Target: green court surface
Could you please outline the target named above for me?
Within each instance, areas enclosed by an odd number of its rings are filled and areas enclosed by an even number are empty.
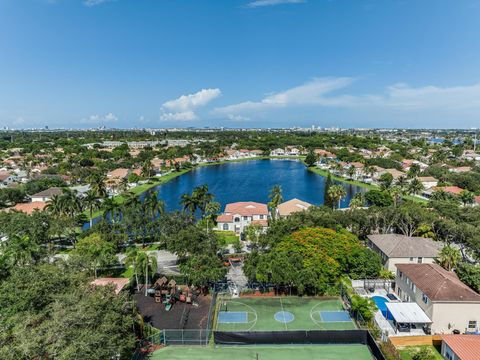
[[[305,330],[345,330],[356,329],[355,323],[349,318],[348,313],[344,312],[342,302],[339,298],[332,298],[324,299],[320,298],[296,297],[244,297],[232,299],[218,299],[215,320],[215,329],[219,331],[282,331]]]
[[[202,360],[223,360],[227,359],[250,360],[309,360],[313,359],[332,360],[354,359],[357,360],[372,360],[373,358],[367,346],[354,344],[352,345],[300,345],[296,346],[292,345],[268,346],[244,346],[208,347],[181,347],[183,346],[168,347],[155,351],[148,359],[153,360],[167,359],[170,360],[185,360],[189,359]]]

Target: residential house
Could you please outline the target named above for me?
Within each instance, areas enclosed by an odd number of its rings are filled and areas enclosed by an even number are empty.
[[[394,180],[396,180],[401,177],[406,175],[405,174],[405,173],[394,168],[390,168],[392,169],[385,169],[386,174],[387,173],[390,173],[393,177]]]
[[[286,155],[293,156],[299,156],[301,153],[301,151],[297,148],[289,146],[285,148],[285,151]]]
[[[441,354],[445,360],[476,360],[480,359],[480,336],[471,334],[463,335],[450,334],[448,335],[442,335],[441,338],[442,339]]]
[[[125,178],[129,178],[128,177],[130,174],[130,169],[121,168],[117,168],[117,169],[111,171],[107,173],[107,179],[111,181],[115,181],[118,182]]]
[[[420,264],[396,264],[397,270],[395,286],[398,297],[403,301],[415,301],[432,321],[431,328],[432,333],[443,334],[451,333],[456,330],[463,333],[478,331],[478,325],[480,321],[480,295],[459,280],[455,273],[446,270],[437,264],[424,263]]]
[[[443,191],[450,194],[455,195],[459,195],[464,189],[461,188],[457,186],[443,186],[441,187],[433,187],[432,189],[435,191]]]
[[[310,206],[313,206],[309,203],[295,198],[288,201],[282,203],[277,206],[277,214],[281,217],[285,217],[290,215],[293,213],[307,210]]]
[[[418,181],[422,184],[425,190],[435,187],[438,185],[438,180],[433,177],[429,176],[426,176],[422,177],[417,177]]]
[[[0,171],[0,188],[9,186],[12,183],[17,181],[18,180],[16,174],[13,173],[8,171]]]
[[[278,148],[276,149],[275,149],[270,152],[270,156],[285,156],[286,154],[284,149]]]
[[[42,201],[32,201],[34,202],[26,203],[19,203],[9,209],[25,213],[29,215],[30,215],[35,211],[43,211],[47,204],[46,202]]]
[[[35,194],[31,195],[31,202],[47,202],[53,198],[53,196],[57,195],[57,196],[62,194],[63,192],[62,188],[58,187],[52,187],[48,189]]]
[[[467,166],[463,166],[459,167],[453,167],[449,168],[449,171],[455,173],[461,173],[470,172],[472,170],[471,167]]]
[[[244,228],[251,224],[257,224],[266,227],[268,224],[268,219],[269,213],[267,205],[265,204],[254,202],[237,202],[235,203],[231,203],[226,205],[224,213],[217,217],[217,226],[218,230],[233,231],[238,234],[244,233]]]
[[[433,263],[442,247],[442,243],[434,241],[430,238],[414,237],[410,237],[399,234],[373,234],[367,236],[367,246],[380,255],[385,269],[394,272],[396,271],[396,264],[423,263]]]

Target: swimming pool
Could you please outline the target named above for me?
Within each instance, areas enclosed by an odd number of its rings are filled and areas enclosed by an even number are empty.
[[[384,317],[387,318],[387,310],[386,303],[390,301],[385,297],[381,296],[374,296],[370,298],[375,302],[375,303],[377,307],[381,312]]]

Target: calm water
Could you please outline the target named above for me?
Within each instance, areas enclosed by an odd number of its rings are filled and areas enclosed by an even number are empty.
[[[282,188],[283,197],[286,201],[296,197],[315,205],[321,205],[324,201],[324,188],[326,178],[310,171],[300,161],[284,159],[271,159],[269,160],[255,160],[239,162],[229,162],[225,164],[199,167],[166,183],[151,189],[150,191],[158,191],[160,199],[164,200],[167,211],[182,210],[180,202],[181,194],[190,193],[197,186],[207,184],[211,193],[215,195],[215,200],[221,204],[222,211],[227,203],[242,201],[251,201],[269,203],[268,195],[273,186],[279,184]],[[365,189],[354,185],[339,183],[346,189],[347,195],[341,202],[341,207],[348,207],[350,200],[356,193],[365,191]],[[83,231],[89,228],[89,222],[82,227]],[[93,223],[99,222],[100,218],[96,218]]]
[[[162,185],[158,186],[151,191],[158,191],[159,197],[165,202],[167,210],[181,210],[180,198],[183,193],[191,193],[196,186],[207,184],[211,193],[215,194],[215,200],[221,204],[223,211],[225,204],[238,201],[253,201],[267,203],[269,193],[273,186],[279,184],[282,188],[283,198],[287,200],[297,198],[316,205],[324,204],[324,188],[326,178],[307,170],[303,163],[295,160],[255,160],[240,162],[231,162],[219,165],[206,166],[197,168]],[[365,190],[357,186],[342,183],[346,190],[347,196],[341,203],[341,207],[347,207],[351,198],[358,192]]]

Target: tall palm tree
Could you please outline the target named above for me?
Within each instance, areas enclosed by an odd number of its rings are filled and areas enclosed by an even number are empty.
[[[405,175],[401,175],[403,176],[398,177],[396,181],[396,185],[400,187],[401,189],[405,189],[406,188],[408,184],[407,177]]]
[[[347,195],[345,190],[343,186],[339,185],[333,185],[329,188],[328,193],[328,195],[330,199],[331,199],[333,204],[337,203],[337,208],[340,208],[340,203],[343,198]]]
[[[460,261],[461,261],[462,257],[460,250],[453,247],[449,244],[448,244],[442,248],[437,259],[437,263],[447,270],[450,271],[454,269]]]
[[[464,206],[468,205],[466,204],[470,204],[474,203],[475,199],[474,193],[471,192],[467,190],[463,190],[459,195],[459,197]]]
[[[183,208],[185,212],[190,212],[192,216],[194,215],[197,209],[198,205],[197,200],[194,196],[187,194],[182,194],[180,203],[183,205]]]
[[[153,166],[150,160],[146,160],[142,165],[141,174],[144,178],[148,178],[152,175],[153,167]]]
[[[206,207],[206,217],[205,215],[207,228],[207,234],[209,231],[209,221],[215,222],[221,207],[220,203],[216,202],[209,202]]]
[[[137,262],[140,268],[145,270],[145,296],[147,296],[147,290],[148,280],[149,268],[153,275],[157,270],[157,266],[158,266],[156,257],[152,255],[150,255],[146,252],[140,251],[137,257]]]
[[[120,192],[126,192],[128,189],[128,179],[126,178],[122,178],[119,183],[118,188]]]
[[[74,190],[67,189],[63,189],[62,195],[60,196],[61,200],[61,207],[65,215],[72,219],[83,210],[82,203],[78,196],[78,192]]]
[[[275,185],[272,189],[269,195],[270,202],[269,203],[272,213],[272,219],[276,219],[276,211],[279,204],[283,202],[283,200],[282,189],[280,185]]]
[[[107,197],[106,181],[106,177],[103,175],[95,173],[94,173],[88,177],[87,180],[90,186],[90,189],[96,193],[98,197],[103,198]]]
[[[145,213],[148,216],[152,219],[154,219],[159,215],[163,213],[165,209],[165,205],[163,201],[158,198],[158,193],[156,190],[155,192],[149,193],[143,201]]]
[[[357,193],[350,201],[349,206],[350,209],[354,210],[363,206],[364,203],[363,196],[361,193]]]
[[[355,168],[352,164],[347,170],[347,174],[351,180],[352,179],[353,179],[354,174],[355,176],[356,170]]]
[[[121,205],[118,203],[112,198],[106,198],[103,202],[103,207],[104,211],[103,215],[104,219],[107,219],[108,215],[110,215],[110,220],[114,223],[118,220],[121,214]]]
[[[408,192],[411,194],[416,195],[420,193],[424,190],[424,186],[423,185],[418,179],[419,178],[414,178],[410,183],[408,187]]]
[[[392,197],[394,202],[394,206],[396,207],[399,199],[400,199],[403,194],[404,191],[403,190],[399,185],[393,185],[389,190],[389,192]]]
[[[198,209],[200,209],[202,216],[203,217],[205,213],[206,205],[213,200],[214,196],[213,194],[209,193],[208,185],[204,184],[195,188],[192,193],[192,195],[196,200]]]
[[[53,195],[51,199],[49,200],[48,201],[45,207],[45,210],[49,212],[51,214],[57,217],[58,217],[63,214],[63,206],[62,199],[61,195]]]
[[[126,252],[125,263],[126,266],[132,266],[137,286],[137,291],[140,291],[138,273],[139,273],[138,262],[139,251],[137,247],[136,246],[132,246],[132,247],[127,248]]]
[[[100,208],[101,202],[98,196],[97,197],[97,193],[90,189],[90,190],[86,192],[85,196],[82,201],[83,201],[84,207],[89,211],[90,221],[90,227],[94,226],[93,225],[93,212],[98,209]]]

